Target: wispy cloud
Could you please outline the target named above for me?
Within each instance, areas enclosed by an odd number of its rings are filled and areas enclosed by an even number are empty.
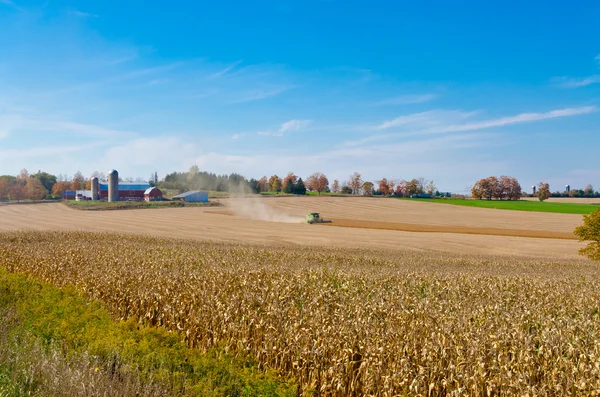
[[[560,109],[542,113],[522,113],[517,115],[495,119],[476,122],[453,125],[442,127],[434,128],[430,130],[421,131],[427,133],[442,133],[477,130],[510,125],[528,122],[538,121],[555,118],[573,116],[592,113],[597,111],[597,106],[587,106],[585,107]],[[426,112],[413,115],[399,117],[391,121],[382,123],[378,128],[384,129],[401,125],[408,124],[408,121],[415,118],[426,122],[430,120],[426,117],[431,112]]]
[[[588,77],[582,78],[577,78],[562,76],[553,78],[552,82],[557,85],[564,88],[575,88],[587,86],[593,84],[600,83],[600,75],[596,74]]]
[[[441,134],[448,133],[475,131],[497,127],[503,127],[523,123],[540,121],[550,119],[588,114],[598,111],[597,106],[585,106],[587,107],[557,109],[552,111],[540,113],[522,113],[518,115],[489,120],[458,123],[456,121],[469,118],[476,114],[458,111],[442,111],[438,110],[418,113],[399,117],[393,120],[387,121],[377,126],[374,130],[383,130],[396,127],[399,131],[394,133],[380,134],[357,140],[346,142],[345,146],[356,146],[371,142],[398,137],[404,137],[414,135]],[[456,122],[448,122],[454,120]]]
[[[279,130],[279,131],[283,133],[293,131],[297,131],[306,128],[313,121],[311,120],[291,120],[282,124]]]
[[[595,58],[595,59],[600,65],[600,54],[598,54]]]
[[[77,17],[84,18],[89,18],[91,17],[93,18],[100,17],[96,14],[94,14],[81,11],[73,9],[72,9],[67,12],[70,12],[68,13]]]
[[[292,88],[291,86],[283,86],[274,88],[270,89],[260,89],[243,92],[236,98],[230,101],[231,104],[243,103],[248,102],[265,99],[276,96]]]
[[[392,98],[385,99],[374,103],[373,106],[401,105],[423,103],[431,101],[437,98],[439,96],[436,94],[421,94],[417,95],[404,95]]]
[[[311,124],[312,120],[299,120],[293,119],[295,120],[290,120],[286,122],[282,123],[277,131],[263,131],[257,132],[257,135],[264,136],[270,136],[279,137],[284,136],[285,133],[299,131],[307,128]]]
[[[385,121],[375,128],[381,130],[396,127],[403,127],[423,129],[428,128],[456,123],[466,119],[477,113],[475,112],[465,112],[457,110],[433,110],[429,111],[421,112],[401,116],[391,120]]]
[[[206,78],[210,80],[218,78],[226,74],[232,70],[242,62],[241,60],[237,61],[221,70],[209,75],[209,76]]]

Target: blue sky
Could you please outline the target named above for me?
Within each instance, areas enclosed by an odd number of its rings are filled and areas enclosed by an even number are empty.
[[[435,181],[440,190],[462,192],[477,179],[491,175],[517,176],[525,189],[544,179],[557,191],[567,183],[580,188],[589,183],[600,189],[600,3],[593,1],[568,2],[514,1],[495,2],[467,1],[452,2],[356,1],[331,0],[128,2],[0,0],[0,173],[17,174],[21,168],[71,175],[79,169],[85,174],[117,168],[121,175],[132,177],[186,170],[195,163],[203,170],[220,173],[238,172],[250,177],[294,172],[303,177],[318,171],[343,182],[356,170],[366,179],[424,177]]]

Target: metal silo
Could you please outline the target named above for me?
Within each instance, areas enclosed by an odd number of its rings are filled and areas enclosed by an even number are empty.
[[[534,186],[536,185],[532,186],[532,190],[534,197],[536,194],[536,186]]]
[[[118,172],[114,169],[109,172],[108,177],[108,201],[111,202],[115,202],[119,200],[118,182],[119,182]]]
[[[99,181],[98,177],[92,177],[91,180],[91,192],[92,200],[96,201],[99,200]]]

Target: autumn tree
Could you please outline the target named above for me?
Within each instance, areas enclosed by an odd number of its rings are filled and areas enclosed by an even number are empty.
[[[538,187],[536,194],[539,200],[543,202],[544,201],[548,199],[551,195],[550,188],[549,184],[545,182],[539,182]]]
[[[424,193],[424,186],[423,181],[413,178],[412,180],[407,182],[406,185],[406,195],[409,197],[415,194],[420,194]]]
[[[9,189],[9,196],[10,200],[14,200],[19,201],[25,199],[25,186],[24,186],[20,183],[14,183]]]
[[[584,215],[584,224],[578,227],[574,230],[574,234],[579,237],[579,241],[591,241],[588,245],[580,250],[580,254],[585,256],[593,260],[600,261],[600,210],[597,210],[588,215]]]
[[[272,192],[280,192],[281,190],[282,184],[282,180],[275,174],[269,178],[268,185],[269,183],[269,191]]]
[[[522,196],[522,188],[517,179],[513,177],[507,176],[501,176],[499,181],[499,188],[500,192],[499,195],[499,199],[516,200],[520,200]]]
[[[363,195],[368,196],[372,196],[373,194],[374,189],[374,185],[372,182],[366,181],[362,184]]]
[[[265,192],[269,190],[269,182],[266,176],[264,176],[260,179],[257,181],[259,192]]]
[[[25,198],[32,200],[41,200],[47,196],[48,192],[39,179],[33,177],[29,177],[25,187]]]
[[[310,190],[315,191],[319,193],[326,191],[329,185],[329,181],[325,175],[319,172],[315,172],[307,179],[308,183],[307,185],[310,186]]]
[[[282,191],[287,194],[292,194],[294,193],[298,178],[293,172],[289,172],[282,182]]]
[[[0,177],[0,200],[4,200],[8,198],[9,194],[10,183],[8,177],[4,176]]]
[[[395,191],[394,193],[396,196],[403,197],[407,195],[407,182],[404,180],[399,180],[395,185]]]
[[[338,179],[334,180],[331,189],[331,191],[336,194],[340,192],[341,189],[340,186]]]
[[[351,176],[348,185],[352,190],[352,194],[356,195],[359,194],[361,188],[363,184],[363,182],[361,174],[357,172],[354,172]]]
[[[486,200],[498,199],[519,200],[522,196],[522,190],[521,186],[516,178],[507,176],[502,176],[498,178],[494,176],[490,176],[476,182],[471,189],[472,197],[479,199],[488,199]]]
[[[378,190],[382,195],[387,196],[393,191],[391,190],[387,179],[385,178],[384,178],[379,181],[377,181],[378,185]]]
[[[66,181],[58,181],[53,187],[52,191],[52,195],[56,197],[62,197],[63,193],[66,191],[70,190],[71,186],[71,183]]]
[[[70,189],[73,190],[80,190],[84,189],[85,185],[85,178],[81,172],[77,171],[73,177],[72,180]]]
[[[590,184],[589,184],[585,187],[584,192],[584,196],[587,197],[593,197],[594,195],[594,189],[592,185]]]

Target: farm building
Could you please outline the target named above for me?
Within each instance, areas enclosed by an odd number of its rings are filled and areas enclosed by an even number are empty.
[[[68,190],[63,192],[62,197],[63,200],[75,200],[77,191],[73,190]]]
[[[92,200],[92,191],[90,190],[76,190],[75,199],[77,201],[81,201]]]
[[[144,197],[145,201],[149,202],[150,201],[154,201],[159,200],[163,198],[163,194],[161,190],[157,187],[152,187],[147,189],[144,193]]]
[[[208,202],[208,193],[204,191],[190,191],[173,197],[173,200],[185,201],[186,202]]]
[[[144,182],[136,183],[118,182],[118,187],[119,201],[140,200],[144,200],[145,196],[145,192],[151,187],[149,183]],[[105,182],[99,182],[99,200],[107,200],[109,191],[108,190],[109,183]]]

